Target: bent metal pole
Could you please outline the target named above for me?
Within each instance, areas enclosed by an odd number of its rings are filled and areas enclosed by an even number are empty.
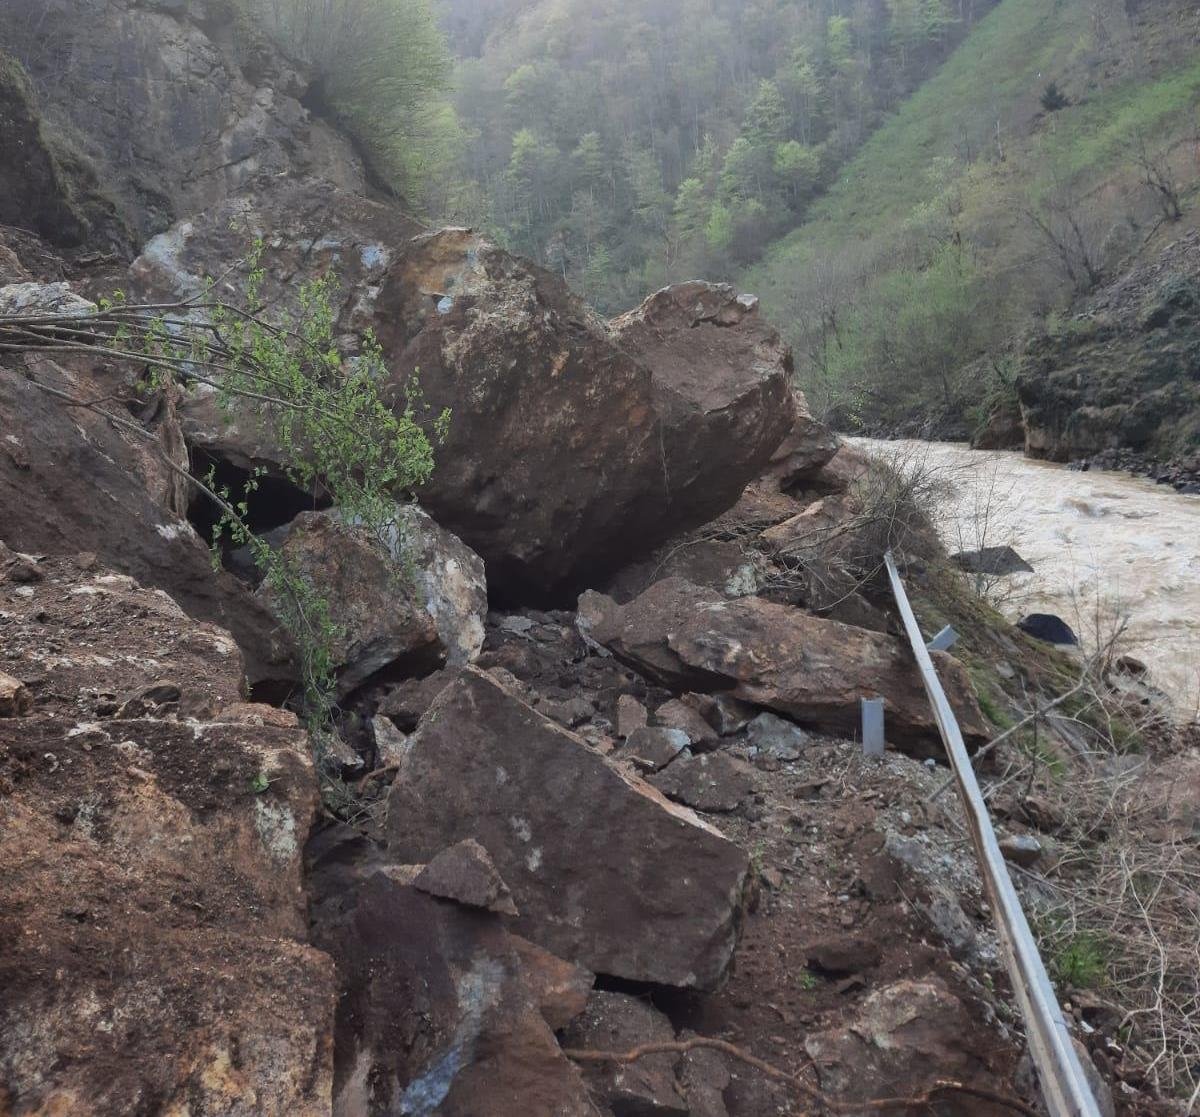
[[[884,556],[892,588],[958,787],[1010,977],[1026,1027],[1027,1041],[1050,1117],[1099,1117],[1100,1113],[1010,877],[956,719],[949,704],[914,615],[891,551]]]

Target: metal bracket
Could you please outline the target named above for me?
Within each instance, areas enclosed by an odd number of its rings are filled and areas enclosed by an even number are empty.
[[[862,698],[861,704],[862,743],[864,756],[883,757],[885,749],[884,724],[884,704],[882,698]]]
[[[958,633],[948,624],[926,643],[928,651],[946,651],[955,644],[958,639]]]

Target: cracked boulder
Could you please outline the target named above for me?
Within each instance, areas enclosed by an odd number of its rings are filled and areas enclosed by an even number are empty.
[[[742,489],[764,465],[792,423],[788,351],[748,299],[737,300],[729,288],[697,284],[668,289],[610,325],[599,319],[557,277],[461,228],[422,234],[393,209],[312,181],[278,180],[250,198],[228,201],[155,237],[133,267],[136,289],[147,298],[190,293],[246,251],[230,220],[264,237],[264,299],[294,312],[298,282],[329,271],[338,277],[338,342],[348,354],[366,327],[377,335],[390,371],[387,398],[399,410],[414,375],[430,417],[448,407],[452,418],[432,476],[420,491],[421,505],[483,558],[496,596],[526,602],[562,598],[602,579],[681,530],[697,526],[735,503]],[[221,415],[210,397],[198,392],[182,404],[183,421],[190,443],[223,460],[281,471],[280,452],[251,420]]]
[[[907,644],[897,638],[810,615],[798,609],[750,596],[726,601],[678,579],[660,581],[626,606],[591,591],[579,598],[580,628],[629,665],[671,689],[721,692],[774,711],[804,725],[833,732],[852,733],[859,724],[861,698],[879,696],[885,700],[885,732],[889,741],[916,756],[940,755],[942,747],[920,675]],[[987,740],[988,731],[965,668],[945,652],[932,655],[969,747]]]
[[[424,863],[447,846],[472,837],[485,847],[510,890],[520,916],[509,921],[516,932],[556,954],[596,972],[633,980],[700,989],[716,988],[730,963],[740,926],[748,863],[745,853],[689,811],[668,803],[660,794],[509,693],[485,673],[468,667],[433,703],[411,736],[388,800],[389,853],[403,863]]]

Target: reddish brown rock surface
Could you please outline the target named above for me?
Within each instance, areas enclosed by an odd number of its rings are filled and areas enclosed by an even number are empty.
[[[0,1098],[21,1113],[57,1112],[101,1115],[136,1112],[152,1097],[158,1109],[315,1117],[329,1112],[334,976],[330,960],[308,945],[300,853],[317,805],[307,734],[295,728],[179,719],[183,709],[204,716],[238,698],[242,661],[229,634],[192,621],[169,600],[118,575],[47,560],[34,581],[0,583],[10,668],[26,678],[36,705],[27,717],[0,720],[0,988]],[[116,696],[136,692],[147,716],[121,720]],[[178,671],[179,685],[153,684],[165,667]]]
[[[596,972],[642,981],[704,989],[718,985],[733,954],[748,868],[747,856],[688,811],[669,805],[659,794],[511,695],[482,672],[469,668],[433,704],[411,737],[388,802],[390,854],[402,862],[424,862],[447,845],[471,836],[485,846],[510,889],[521,916],[511,922],[516,931],[558,955]]]
[[[618,657],[672,688],[719,690],[818,728],[851,731],[858,725],[860,698],[876,696],[885,698],[887,740],[919,755],[935,755],[942,750],[929,704],[908,646],[896,638],[812,616],[800,610],[751,597],[726,602],[679,580],[670,579],[655,584],[645,594],[623,607],[599,594],[587,593],[580,598],[580,619],[591,638],[610,648]],[[957,661],[943,653],[934,653],[941,677],[967,741],[977,746],[989,736],[966,672]]]

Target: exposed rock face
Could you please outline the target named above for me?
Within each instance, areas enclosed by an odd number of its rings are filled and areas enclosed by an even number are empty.
[[[5,43],[26,66],[48,122],[44,127],[98,168],[124,219],[143,239],[246,188],[259,175],[315,173],[348,189],[361,189],[364,176],[350,145],[300,105],[308,82],[271,48],[229,0],[145,6],[133,0],[5,0]]]
[[[528,946],[507,933],[498,915],[436,898],[396,880],[361,856],[359,840],[340,827],[317,837],[311,850],[314,887],[321,899],[313,913],[315,939],[338,961],[343,991],[338,1007],[333,1113],[347,1117],[418,1113],[439,1117],[598,1117],[578,1073],[562,1054],[543,1015],[537,994],[545,992],[544,967],[526,979]]]
[[[748,868],[746,855],[689,812],[669,806],[658,794],[510,695],[485,674],[470,667],[438,697],[413,734],[388,802],[389,851],[401,861],[424,862],[447,845],[471,836],[485,846],[510,889],[520,915],[513,929],[558,955],[597,972],[637,980],[704,989],[718,984],[733,954]]]
[[[4,137],[6,157],[0,169],[0,223],[28,229],[63,247],[75,247],[92,238],[116,247],[126,247],[130,238],[116,214],[115,206],[99,191],[94,172],[43,124],[34,91],[22,66],[0,49],[0,132]]]
[[[291,677],[294,670],[273,619],[232,575],[213,575],[210,553],[187,522],[169,510],[176,489],[151,442],[115,429],[90,411],[69,408],[30,384],[28,377],[72,395],[87,395],[88,379],[48,360],[36,360],[27,367],[0,365],[0,492],[0,539],[17,551],[63,555],[91,551],[102,564],[137,579],[141,584],[165,589],[191,615],[229,628],[245,654],[250,681]],[[178,450],[179,445],[168,415],[155,433],[159,446]]]
[[[1033,338],[1021,356],[1016,384],[1025,432],[1025,448],[1028,456],[1064,461],[1119,447],[1171,457],[1200,444],[1200,238],[1193,230],[1163,250],[1156,259],[1129,272],[1091,298],[1082,311],[1062,331]]]
[[[884,697],[888,740],[919,755],[936,755],[941,748],[931,710],[907,645],[896,638],[838,623],[752,597],[724,601],[676,579],[656,583],[645,594],[623,607],[599,594],[587,593],[580,598],[580,618],[591,638],[610,648],[619,658],[670,687],[730,692],[734,697],[773,709],[806,725],[846,732],[858,725],[860,698],[878,695]],[[989,735],[966,673],[958,662],[943,653],[934,653],[940,675],[968,743],[978,745]]]
[[[45,561],[39,581],[2,585],[10,669],[29,679],[37,701],[33,712],[21,719],[0,719],[0,931],[0,1095],[19,1112],[123,1113],[136,1111],[152,1097],[160,1110],[315,1116],[329,1113],[335,988],[330,960],[308,945],[300,852],[317,806],[307,735],[298,729],[223,720],[219,708],[238,695],[242,665],[230,635],[192,622],[163,596],[110,573]],[[174,700],[136,719],[106,716],[100,692],[118,690],[117,678],[147,696]],[[168,664],[182,673],[178,688],[144,686]],[[175,720],[183,707],[210,720]]]

